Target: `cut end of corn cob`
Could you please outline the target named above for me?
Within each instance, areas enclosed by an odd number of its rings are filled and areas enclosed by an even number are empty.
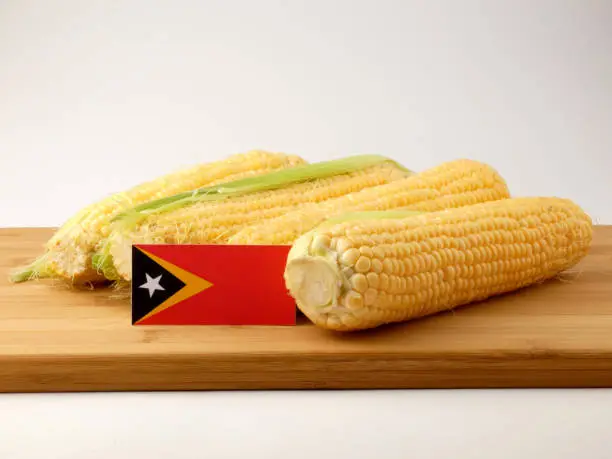
[[[421,214],[415,211],[374,211],[370,212],[359,212],[343,214],[332,218],[326,221],[318,227],[316,232],[309,232],[297,240],[290,250],[287,266],[284,274],[287,287],[296,300],[300,303],[316,308],[338,307],[338,300],[342,291],[343,287],[350,287],[350,280],[348,276],[353,272],[344,270],[342,264],[346,265],[349,260],[356,264],[361,255],[359,251],[349,251],[342,259],[338,260],[338,254],[331,249],[332,245],[338,246],[338,241],[332,241],[328,234],[323,233],[327,229],[332,229],[337,224],[341,223],[365,221],[376,219],[385,219],[404,218]],[[341,245],[347,243],[342,240]]]
[[[146,204],[124,215],[113,223],[114,230],[108,239],[109,247],[105,248],[106,257],[101,256],[96,268],[108,271],[115,270],[119,278],[129,281],[131,277],[131,248],[133,244],[185,244],[224,244],[238,231],[251,224],[264,222],[307,204],[325,201],[369,187],[402,179],[412,173],[388,158],[377,155],[362,155],[291,168],[257,177],[219,185],[188,194]]]
[[[458,209],[403,216],[398,211],[392,215],[379,214],[320,226],[297,239],[290,250],[284,275],[286,286],[302,312],[315,324],[327,329],[342,331],[363,330],[389,323],[405,321],[447,310],[544,281],[575,265],[588,253],[592,238],[592,220],[582,209],[569,200],[557,198],[516,198],[478,204]]]

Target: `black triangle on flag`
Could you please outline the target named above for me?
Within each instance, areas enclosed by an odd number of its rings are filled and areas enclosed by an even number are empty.
[[[186,284],[151,258],[137,247],[132,246],[132,324],[134,324],[183,288]]]

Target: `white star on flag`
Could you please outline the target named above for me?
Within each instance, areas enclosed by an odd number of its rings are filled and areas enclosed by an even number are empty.
[[[138,287],[141,288],[148,289],[150,297],[152,297],[155,291],[158,290],[163,291],[165,290],[160,284],[161,275],[155,278],[152,278],[147,272],[146,274],[147,282]]]

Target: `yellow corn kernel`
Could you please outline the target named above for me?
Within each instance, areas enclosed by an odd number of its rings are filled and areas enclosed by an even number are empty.
[[[385,219],[383,211],[369,218],[367,211],[360,220],[352,219],[342,222],[340,216],[333,225],[321,225],[297,239],[290,250],[285,271],[285,284],[303,313],[318,326],[341,331],[362,330],[393,322],[401,322],[447,310],[544,281],[575,265],[587,254],[591,244],[593,231],[591,218],[570,199],[552,198],[518,198],[487,202],[456,209],[401,216],[400,211]],[[313,237],[336,238],[348,235],[353,241],[364,240],[359,250],[383,258],[384,273],[374,269],[373,263],[367,272],[362,271],[347,280],[343,274],[343,252],[331,248],[326,252],[313,253],[310,248]],[[372,235],[378,235],[376,242],[371,239]]]
[[[198,165],[173,172],[159,178],[138,185],[124,192],[111,195],[82,209],[70,219],[50,238],[45,247],[45,254],[28,266],[13,274],[12,281],[17,282],[39,277],[61,277],[77,283],[103,281],[104,277],[92,268],[92,256],[102,240],[110,234],[110,224],[112,219],[121,212],[143,203],[199,188],[279,170],[306,163],[302,158],[292,155],[255,150],[249,152],[232,155],[222,160]]]
[[[328,219],[340,213],[364,211],[379,211],[397,209],[409,209],[421,211],[433,211],[508,198],[510,194],[505,181],[493,168],[480,162],[469,160],[458,160],[448,162],[433,168],[397,181],[369,188],[321,203],[306,205],[272,220],[267,220],[261,224],[249,225],[230,238],[230,243],[251,245],[260,244],[291,244],[301,235]]]

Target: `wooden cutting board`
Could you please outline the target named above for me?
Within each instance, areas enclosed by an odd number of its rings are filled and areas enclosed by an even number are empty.
[[[0,392],[144,390],[360,388],[476,388],[499,387],[612,387],[612,227],[597,227],[592,253],[576,268],[578,273],[512,294],[417,321],[351,334],[336,334],[316,328],[303,318],[294,327],[132,327],[129,300],[110,299],[110,291],[80,291],[54,286],[42,281],[11,285],[4,274],[0,282]],[[0,229],[0,263],[3,274],[37,255],[52,229]]]

